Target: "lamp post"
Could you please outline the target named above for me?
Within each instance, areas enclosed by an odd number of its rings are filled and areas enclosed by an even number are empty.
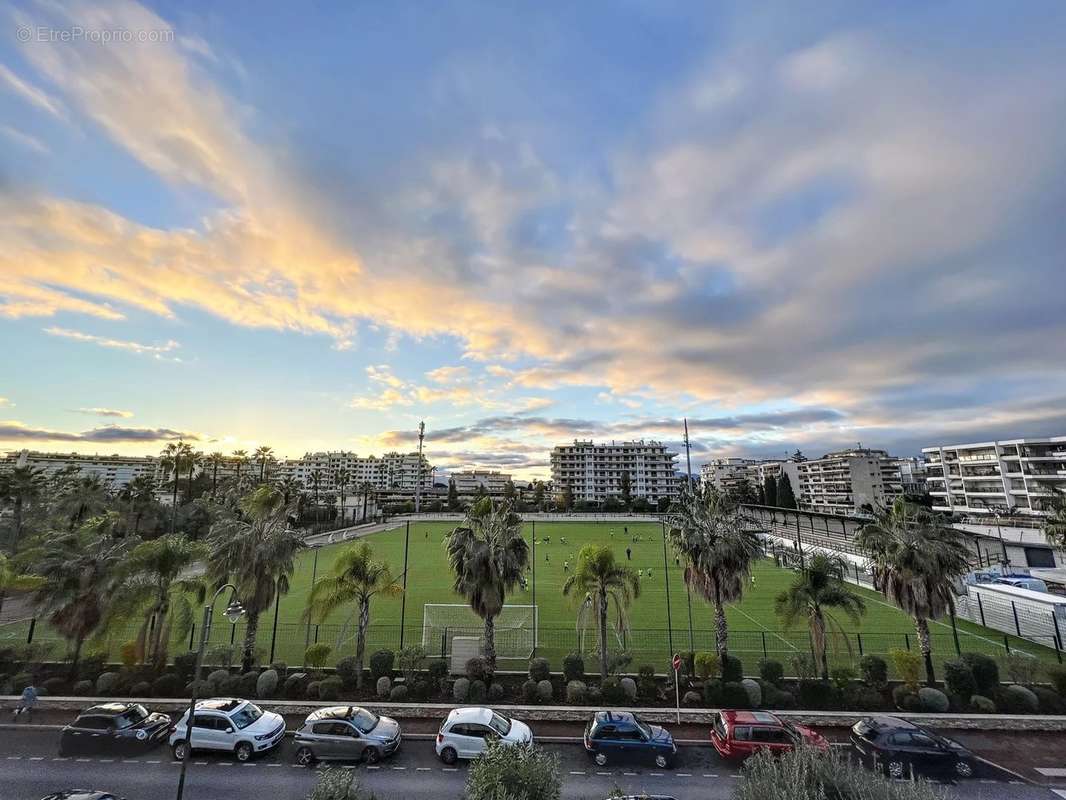
[[[182,800],[187,769],[191,750],[198,685],[206,646],[210,633],[214,605],[217,599],[227,588],[231,590],[231,597],[224,613],[231,624],[235,625],[246,610],[236,597],[236,587],[228,583],[220,587],[205,606],[199,647],[194,667],[190,702],[186,730],[185,746],[177,791],[177,800]]]

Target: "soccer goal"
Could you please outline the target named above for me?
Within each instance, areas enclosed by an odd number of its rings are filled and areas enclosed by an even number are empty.
[[[483,647],[484,622],[465,604],[424,604],[422,644],[428,656],[451,659],[453,651],[454,639],[478,639]],[[495,620],[495,640],[497,659],[501,667],[506,668],[520,662],[523,669],[537,647],[538,608],[533,605],[505,605]]]

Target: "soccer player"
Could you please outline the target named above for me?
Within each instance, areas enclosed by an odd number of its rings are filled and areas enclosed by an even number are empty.
[[[631,560],[632,551],[630,547],[627,547],[626,550],[627,560]]]

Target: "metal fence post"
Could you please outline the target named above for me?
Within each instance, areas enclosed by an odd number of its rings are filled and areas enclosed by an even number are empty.
[[[26,645],[31,644],[33,639],[35,630],[36,622],[36,617],[32,617],[31,620],[27,636]]]
[[[1022,637],[1018,615],[1016,605],[1014,601],[1011,601],[1012,611],[1016,628],[1016,632],[1019,637]]]
[[[862,633],[858,632],[856,634],[859,655],[861,657],[864,655],[863,650],[863,646],[861,634]]]
[[[189,652],[193,650],[194,642],[194,637],[196,629],[196,624],[192,623],[190,630],[190,639],[188,648]]]
[[[980,592],[975,595],[977,596],[979,612],[982,626],[987,628]]]
[[[961,655],[961,651],[955,615],[953,612],[950,616],[952,630],[955,649],[957,655]]]
[[[1008,637],[1005,633],[1003,637],[1005,649],[1007,654],[1011,654],[1011,650]]]
[[[763,652],[764,654],[764,658],[768,658],[767,646],[766,639],[765,631],[761,631],[762,645]]]
[[[1062,649],[1063,645],[1062,635],[1061,634],[1057,617],[1053,610],[1051,613],[1054,631],[1057,642],[1057,649]],[[1060,664],[1061,662],[1061,655],[1060,657]]]
[[[904,634],[906,648],[908,651],[911,649],[910,644],[909,634]]]
[[[441,659],[446,658],[447,636],[447,627],[445,627],[442,632],[441,637]]]
[[[319,635],[319,628],[320,626],[316,624],[315,626],[314,643],[316,644],[318,643]]]

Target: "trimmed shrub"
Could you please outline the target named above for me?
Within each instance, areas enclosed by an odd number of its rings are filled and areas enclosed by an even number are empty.
[[[994,701],[987,697],[980,695],[973,695],[970,699],[969,706],[971,710],[977,713],[989,714],[996,713],[997,707]]]
[[[429,696],[429,685],[427,681],[421,678],[417,678],[409,685],[410,694],[410,698],[424,700]]]
[[[892,700],[897,709],[903,709],[905,706],[905,699],[909,696],[917,697],[917,692],[914,687],[904,684],[899,684],[892,688]]]
[[[1040,666],[1038,659],[1030,654],[1015,650],[1007,655],[1007,673],[1011,681],[1017,684],[1029,685],[1035,682]]]
[[[581,655],[576,653],[571,653],[564,658],[563,663],[563,674],[566,681],[583,680],[585,676],[585,666],[584,661]]]
[[[73,695],[78,696],[90,696],[93,692],[93,682],[88,680],[79,680],[73,685],[72,690]]]
[[[984,653],[963,653],[959,658],[970,667],[975,681],[977,694],[987,697],[994,696],[1000,685],[999,670],[996,660]]]
[[[198,681],[191,681],[185,685],[183,692],[185,697],[191,697],[195,687],[197,697],[202,699],[210,696],[211,686],[206,680],[200,680]]]
[[[636,702],[637,696],[637,683],[630,677],[624,677],[619,680],[619,685],[626,697],[627,702],[631,704]]]
[[[279,675],[277,671],[273,669],[268,669],[261,673],[257,679],[255,694],[257,698],[263,699],[273,697],[277,690],[279,682]]]
[[[531,680],[537,681],[550,679],[550,666],[547,659],[538,657],[530,660],[529,665],[529,676]]]
[[[447,661],[443,659],[435,659],[428,662],[427,668],[430,679],[432,683],[437,684],[443,679],[448,676],[449,670]]]
[[[133,698],[146,698],[150,696],[152,688],[151,683],[143,680],[132,685],[130,693]]]
[[[377,678],[375,687],[377,696],[382,699],[387,699],[391,691],[392,683],[391,678],[386,675],[383,675]]]
[[[467,678],[460,678],[455,680],[452,689],[453,699],[458,703],[466,703],[469,694],[471,681]]]
[[[490,673],[486,658],[477,656],[467,660],[465,667],[465,675],[471,682],[478,681],[487,682],[490,678]]]
[[[481,680],[474,680],[470,683],[468,695],[468,702],[475,704],[481,704],[485,702],[487,695],[487,686],[485,682]]]
[[[257,671],[250,671],[237,676],[237,689],[236,693],[239,697],[244,698],[255,697],[259,674]]]
[[[588,690],[587,686],[583,681],[577,680],[572,680],[567,683],[566,688],[566,699],[568,703],[575,705],[584,705],[588,700]]]
[[[536,704],[538,699],[537,689],[538,685],[536,681],[528,680],[522,684],[521,691],[521,695],[523,703],[530,705]]]
[[[390,677],[394,666],[395,658],[393,651],[386,649],[382,649],[371,654],[369,661],[369,667],[372,680],[376,682],[380,677],[385,676]]]
[[[704,705],[711,708],[718,708],[723,706],[722,699],[722,684],[720,680],[714,679],[705,682],[703,686],[703,697]]]
[[[279,679],[284,680],[288,675],[288,667],[285,662],[275,661],[269,667],[278,673]]]
[[[405,684],[398,684],[400,685],[393,686],[389,694],[389,700],[392,702],[403,702],[407,701],[409,693],[409,687]]]
[[[700,679],[705,681],[718,674],[720,669],[720,662],[717,654],[712,652],[700,652],[694,655],[694,665],[695,673]]]
[[[324,679],[320,682],[319,689],[319,699],[326,701],[334,701],[339,699],[341,691],[343,687],[343,680],[337,676],[332,676]]]
[[[890,651],[889,655],[899,679],[905,684],[909,685],[916,691],[920,681],[921,671],[923,664],[923,659],[921,655],[913,651],[898,648]]]
[[[751,708],[749,695],[744,686],[738,682],[723,682],[721,689],[722,706],[726,708],[741,709]]]
[[[66,679],[59,677],[53,677],[45,680],[41,683],[41,687],[50,695],[55,696],[68,694],[69,688]],[[138,695],[134,692],[134,696],[143,697],[147,695]]]
[[[813,710],[829,710],[835,708],[839,705],[839,691],[829,682],[818,680],[802,680],[799,685],[798,701],[801,708]]]
[[[231,674],[229,674],[217,684],[219,694],[225,696],[241,696],[242,692],[243,680],[241,675]]]
[[[866,655],[861,658],[859,664],[860,673],[864,683],[871,687],[879,689],[887,685],[888,677],[888,666],[885,659],[877,655]]]
[[[156,678],[152,685],[152,696],[159,698],[177,698],[182,696],[183,687],[184,682],[180,676],[172,673],[166,673]]]
[[[406,683],[410,684],[414,679],[414,675],[422,666],[426,657],[425,648],[421,645],[410,645],[401,649],[396,655],[396,661],[398,666],[404,677]]]
[[[79,679],[94,681],[99,674],[104,671],[107,661],[107,654],[97,651],[95,651],[82,657],[79,663],[77,673]]]
[[[762,704],[762,692],[761,687],[757,681],[749,678],[744,678],[740,683],[745,690],[748,696],[749,707],[754,709],[759,708]]]
[[[542,680],[537,683],[537,698],[540,703],[545,704],[552,702],[553,698],[553,686],[549,680]]]
[[[702,699],[699,693],[694,691],[686,691],[681,700],[683,706],[690,707],[695,707],[700,705]]]
[[[283,692],[286,698],[291,699],[299,699],[305,696],[307,685],[310,681],[306,673],[298,672],[291,675],[286,678],[283,686]]]
[[[1066,713],[1066,701],[1055,691],[1043,686],[1035,686],[1030,689],[1036,696],[1039,702],[1039,709],[1041,713],[1050,714],[1062,714]]]
[[[620,705],[626,703],[626,695],[620,684],[619,679],[613,676],[609,676],[602,681],[600,689],[602,698],[606,704],[615,705]]]
[[[95,688],[97,696],[109,696],[113,694],[117,687],[120,677],[118,672],[105,672],[100,674],[96,681]],[[19,687],[19,678],[22,676],[15,676],[14,683],[15,692],[21,692],[23,687]]]
[[[1045,671],[1053,687],[1063,698],[1066,698],[1066,665],[1061,665],[1057,664],[1046,667]]]
[[[845,693],[845,708],[858,711],[877,711],[882,709],[886,703],[882,691],[863,684],[853,684]]]
[[[500,682],[495,682],[488,686],[487,698],[490,703],[497,704],[504,700],[505,692],[504,687]]]
[[[790,657],[789,662],[793,672],[799,680],[809,680],[815,678],[817,670],[813,659],[808,653],[795,653]]]
[[[761,659],[758,664],[760,677],[764,680],[779,687],[784,677],[784,668],[781,662],[771,659]]]
[[[949,709],[950,704],[947,695],[943,692],[937,689],[930,687],[923,687],[918,690],[918,695],[922,711],[930,713],[946,713]]]
[[[637,682],[638,696],[649,701],[654,701],[658,695],[658,685],[655,678],[655,670],[653,666],[649,665],[644,665],[639,668],[638,673],[639,677]]]
[[[229,670],[220,669],[209,672],[206,679],[208,684],[212,686],[212,691],[216,694],[220,694],[222,681],[230,676]]]
[[[830,671],[829,675],[832,682],[837,689],[842,692],[849,687],[856,677],[855,671],[851,667],[843,666],[834,668]]]
[[[314,680],[308,683],[305,690],[306,699],[316,700],[320,699],[320,691],[321,681]]]
[[[195,652],[185,652],[175,656],[173,660],[176,673],[186,681],[190,678],[194,669],[197,655]]]
[[[739,682],[743,677],[743,666],[741,660],[734,656],[727,654],[721,663],[722,679],[724,683],[735,682]]]
[[[763,707],[772,710],[788,710],[796,708],[797,704],[796,698],[791,692],[779,688],[771,684],[765,684],[763,687],[763,694],[762,703]]]
[[[944,663],[944,682],[949,694],[957,698],[964,706],[977,691],[977,687],[973,672],[969,665],[961,659],[952,659]]]
[[[1032,690],[1020,685],[1011,685],[1003,688],[1000,694],[998,703],[1000,710],[1006,713],[1022,714],[1035,713],[1039,712],[1039,700]]]
[[[307,667],[318,670],[323,668],[332,652],[332,647],[324,643],[311,644],[305,651],[304,656],[304,662]]]
[[[338,661],[335,668],[336,674],[340,677],[346,686],[354,686],[357,680],[356,664],[356,660],[354,656],[345,656]]]
[[[121,663],[127,669],[131,669],[138,663],[137,650],[137,643],[134,641],[127,641],[120,646],[119,653]]]

